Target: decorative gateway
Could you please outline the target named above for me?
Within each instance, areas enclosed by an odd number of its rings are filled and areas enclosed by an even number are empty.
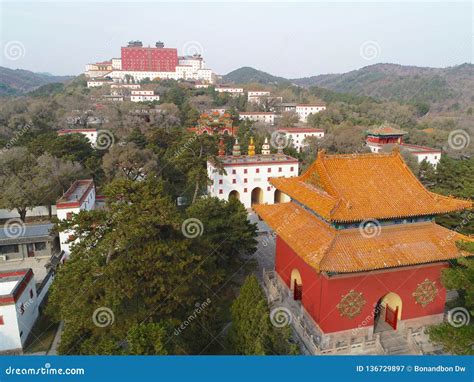
[[[428,319],[433,323],[442,321],[445,305],[445,295],[440,279],[441,271],[449,266],[449,260],[472,255],[457,248],[456,241],[474,241],[473,239],[435,224],[434,216],[472,208],[472,202],[435,194],[427,190],[411,172],[398,151],[389,153],[370,154],[327,155],[319,151],[317,159],[302,175],[294,177],[270,177],[269,181],[276,189],[289,196],[290,202],[268,205],[254,205],[253,209],[276,233],[275,270],[290,290],[292,271],[297,270],[301,276],[301,304],[318,325],[324,335],[361,328],[356,332],[365,335],[373,333],[374,317],[379,321],[376,309],[383,302],[386,321],[390,323],[393,330],[402,327],[419,327]],[[376,234],[367,234],[365,224],[369,219]],[[405,326],[396,324],[407,319]]]

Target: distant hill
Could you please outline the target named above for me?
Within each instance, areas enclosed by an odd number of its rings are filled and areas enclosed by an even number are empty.
[[[251,67],[242,67],[231,72],[227,74],[222,77],[222,83],[236,83],[241,84],[252,83],[269,84],[271,85],[288,84],[292,83],[289,80],[282,77],[274,76],[268,73],[255,69]]]
[[[0,67],[0,96],[8,96],[21,95],[37,89],[44,85],[55,83],[64,83],[73,79],[73,76],[56,76],[45,73],[35,73],[27,70],[19,69],[11,69],[3,67]]]
[[[368,96],[382,100],[393,100],[405,102],[415,101],[442,105],[448,108],[466,107],[474,102],[474,64],[463,64],[458,66],[445,68],[434,68],[407,66],[392,64],[377,64],[342,74],[329,74],[290,80],[295,84],[305,87],[316,86],[339,92],[348,93],[363,96]]]

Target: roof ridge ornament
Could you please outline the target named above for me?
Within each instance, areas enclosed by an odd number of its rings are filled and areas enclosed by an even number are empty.
[[[265,140],[263,145],[262,146],[262,152],[261,150],[262,155],[270,155],[270,146],[268,142],[268,137],[265,137]]]
[[[248,156],[255,156],[255,151],[254,138],[252,137],[250,137],[250,139],[248,147]]]
[[[232,151],[232,155],[238,157],[241,155],[239,141],[238,143],[238,138],[236,138],[233,147]]]
[[[222,136],[219,141],[218,150],[218,156],[225,156],[225,149],[224,140]]]

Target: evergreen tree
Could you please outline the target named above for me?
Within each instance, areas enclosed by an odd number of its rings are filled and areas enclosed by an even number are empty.
[[[270,319],[270,313],[266,298],[260,286],[259,286],[256,276],[248,276],[240,290],[240,294],[234,302],[231,309],[232,313],[232,324],[229,335],[229,341],[233,349],[236,354],[251,355],[267,355],[290,354],[296,354],[297,350],[294,345],[290,345],[289,341],[291,334],[291,330],[288,326],[283,328],[276,328],[272,326]]]
[[[134,325],[128,330],[127,337],[128,348],[125,353],[128,355],[167,355],[175,351],[173,348],[173,342],[169,340],[170,336],[170,331],[166,324],[158,323],[143,323],[145,324]]]
[[[174,205],[163,193],[161,182],[150,179],[140,182],[121,179],[109,184],[105,189],[108,205],[107,210],[82,211],[71,220],[59,223],[59,229],[74,229],[74,234],[80,241],[72,246],[71,259],[59,270],[51,290],[48,309],[52,316],[65,322],[65,329],[59,349],[60,353],[98,354],[121,353],[121,344],[127,337],[129,328],[145,321],[158,323],[163,320],[174,319],[181,320],[193,309],[196,302],[207,298],[207,289],[196,280],[204,279],[212,287],[221,281],[221,277],[216,277],[201,254],[192,249],[193,242],[181,234],[181,219]],[[114,318],[112,323],[103,327],[97,324],[97,318],[104,308],[110,309],[107,313]]]
[[[428,333],[432,341],[442,344],[445,351],[450,353],[464,355],[474,355],[474,323],[472,319],[474,316],[474,258],[460,258],[448,269],[443,270],[442,277],[442,283],[445,288],[458,291],[459,297],[456,301],[456,307],[453,308],[451,322],[446,322],[429,328]],[[474,253],[474,243],[458,243],[460,249]],[[460,324],[452,321],[456,319],[455,309],[463,320]]]
[[[255,248],[255,227],[249,224],[240,204],[204,199],[197,201],[184,217],[164,192],[164,184],[151,177],[139,182],[123,179],[116,180],[105,187],[104,192],[107,199],[107,209],[82,211],[69,220],[58,223],[58,229],[74,231],[74,239],[80,239],[72,245],[71,258],[59,271],[52,286],[47,310],[54,319],[65,321],[65,328],[59,349],[60,354],[122,354],[129,349],[135,354],[196,353],[214,351],[209,345],[220,332],[225,324],[222,310],[227,301],[223,297],[232,286],[230,282],[232,268],[229,259],[243,252],[252,252]],[[195,236],[186,234],[184,222],[191,217],[202,223],[204,228]],[[178,327],[192,316],[192,322],[179,335],[171,334],[170,326]],[[227,226],[230,220],[235,233]],[[203,301],[210,301],[199,309]]]

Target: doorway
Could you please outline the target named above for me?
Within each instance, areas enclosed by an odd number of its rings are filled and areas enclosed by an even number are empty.
[[[229,200],[230,202],[231,198],[236,198],[234,199],[240,200],[240,195],[238,191],[236,190],[234,190],[229,193],[228,201]]]
[[[293,293],[293,298],[296,302],[302,300],[303,288],[303,286],[301,276],[298,270],[299,269],[293,269],[291,273],[291,276],[290,287]]]
[[[398,323],[401,319],[402,307],[402,301],[399,295],[395,293],[391,292],[380,298],[374,308],[374,333],[379,332],[390,330],[397,330]]]
[[[251,205],[255,205],[262,204],[263,202],[263,192],[261,188],[257,187],[253,189],[251,195]]]

